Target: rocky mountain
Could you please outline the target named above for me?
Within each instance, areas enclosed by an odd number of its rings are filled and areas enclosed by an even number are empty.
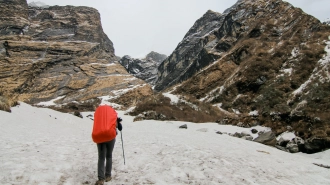
[[[330,18],[329,18],[322,23],[329,25],[330,25]]]
[[[128,72],[136,77],[141,79],[152,85],[154,85],[157,80],[158,66],[165,60],[167,56],[153,51],[148,54],[147,54],[145,58],[140,59],[136,59],[129,57],[131,56],[126,55],[121,58],[119,62],[125,67]]]
[[[158,52],[151,51],[150,53],[146,55],[145,60],[149,61],[153,61],[157,63],[159,66],[167,57],[166,55],[157,53]]]
[[[108,96],[108,99],[118,97],[125,93],[122,89],[135,90],[142,88],[149,88],[151,93],[151,88],[143,81],[129,74],[116,60],[113,44],[103,31],[99,14],[96,9],[87,7],[59,6],[53,6],[46,8],[32,6],[28,7],[26,0],[10,0],[6,1],[0,1],[0,44],[0,88],[1,94],[6,94],[14,97],[18,100],[33,104],[45,101],[56,99],[55,104],[70,105],[72,109],[78,109],[76,104],[94,104],[90,102],[101,103],[97,97]]]
[[[47,8],[50,6],[42,2],[38,1],[36,2],[32,2],[27,5],[31,7],[36,7]]]
[[[282,141],[280,145],[289,150],[313,153],[330,147],[330,76],[329,72],[330,58],[330,27],[288,3],[280,0],[240,0],[222,14],[209,10],[199,19],[188,32],[172,54],[168,57],[153,52],[144,59],[134,59],[126,55],[118,63],[112,42],[103,31],[99,14],[96,9],[85,7],[61,6],[44,7],[28,6],[25,0],[9,0],[0,2],[0,110],[6,96],[32,104],[51,105],[55,108],[67,111],[78,110],[91,110],[102,101],[106,100],[126,107],[137,106],[132,112],[140,119],[183,120],[198,122],[214,121],[220,124],[229,124],[247,127],[262,125],[272,128],[272,132],[266,134],[264,140],[272,145],[276,142],[276,137],[285,132],[294,132],[297,137],[294,141]],[[151,88],[145,81],[155,86],[155,90],[163,92],[154,95]]]
[[[240,0],[222,14],[210,11],[206,12],[193,26],[188,32],[172,54],[160,65],[155,90],[159,91],[170,90],[175,94],[183,97],[188,95],[194,97],[202,102],[211,103],[228,116],[218,121],[223,124],[232,124],[247,127],[257,125],[270,126],[276,135],[288,131],[292,131],[308,143],[303,150],[308,152],[319,151],[330,146],[330,99],[330,76],[329,72],[330,62],[330,27],[288,3],[280,0]]]
[[[204,47],[206,45],[203,43],[209,40],[208,36],[214,31],[220,27],[223,20],[223,18],[220,13],[214,12],[210,10],[197,21],[184,37],[184,38],[178,45],[172,54],[159,66],[158,79],[155,88],[155,90],[159,91],[181,82],[189,78],[199,70],[215,61],[220,56],[210,53],[209,56]],[[207,47],[212,50],[212,47]]]

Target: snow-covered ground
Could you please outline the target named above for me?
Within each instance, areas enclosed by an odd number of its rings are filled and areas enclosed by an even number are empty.
[[[214,132],[218,131],[232,133],[244,129],[239,127],[225,126],[212,123],[197,124],[181,122],[157,121],[147,121],[133,122],[133,117],[124,115],[124,112],[117,112],[123,119],[123,134],[126,164],[124,164],[120,134],[118,135],[113,155],[113,181],[104,184],[203,184],[207,185],[214,184],[291,184],[330,184],[329,170],[315,165],[313,163],[330,165],[330,150],[312,155],[287,153],[261,144],[237,138],[225,134],[219,135]],[[97,148],[91,138],[91,133],[93,122],[87,115],[94,113],[83,113],[83,120],[70,114],[61,113],[45,108],[38,108],[22,103],[18,107],[12,108],[12,113],[0,111],[0,126],[1,130],[0,139],[0,185],[17,184],[94,184],[97,179]],[[189,129],[178,129],[181,124],[187,124]]]

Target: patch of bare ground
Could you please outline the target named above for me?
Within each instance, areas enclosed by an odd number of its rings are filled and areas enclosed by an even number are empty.
[[[12,96],[5,92],[1,91],[0,92],[0,110],[4,111],[11,112],[11,107],[18,105],[19,105],[19,104],[16,97]]]
[[[161,94],[155,94],[150,96],[141,102],[137,104],[133,112],[129,114],[133,116],[137,116],[138,120],[146,119],[165,120],[186,121],[198,123],[210,122],[214,122],[220,118],[226,116],[215,107],[210,104],[203,103],[192,97],[187,97],[181,98],[178,103],[172,103],[169,97],[165,97]]]
[[[116,103],[122,106],[121,110],[122,109],[125,110],[131,107],[133,107],[137,105],[137,104],[145,99],[150,96],[153,95],[153,91],[150,85],[144,85],[143,87],[135,88],[120,96],[120,97],[113,100],[111,100],[111,102]]]

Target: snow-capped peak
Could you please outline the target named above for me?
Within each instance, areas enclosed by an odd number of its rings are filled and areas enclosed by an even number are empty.
[[[29,2],[28,6],[35,7],[47,8],[50,6],[44,3],[39,1],[35,2],[34,1],[30,3]]]

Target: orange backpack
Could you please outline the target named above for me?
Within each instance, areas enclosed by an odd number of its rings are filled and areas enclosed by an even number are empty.
[[[116,133],[117,115],[116,111],[111,107],[107,105],[102,105],[97,108],[94,114],[94,123],[93,127],[92,138],[95,143],[101,143],[105,142],[110,141],[116,137]]]

